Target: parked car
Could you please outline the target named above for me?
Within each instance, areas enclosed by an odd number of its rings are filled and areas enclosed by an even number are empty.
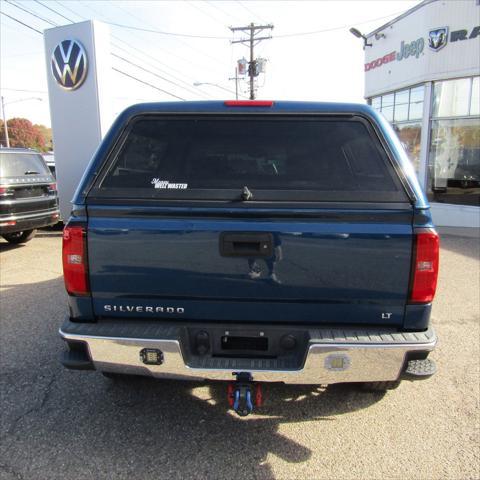
[[[360,383],[366,389],[382,391],[397,387],[401,380],[425,379],[435,372],[435,364],[428,356],[437,342],[429,318],[437,280],[439,239],[431,220],[429,207],[409,161],[390,125],[367,105],[254,101],[148,103],[131,107],[117,119],[92,160],[74,198],[74,208],[63,235],[63,266],[70,313],[59,333],[69,346],[61,361],[66,368],[99,370],[109,377],[130,374],[189,380],[230,380],[226,397],[237,413],[247,415],[262,402],[261,382],[308,384]]]
[[[34,237],[37,228],[48,226],[57,223],[59,218],[59,213],[56,183],[41,154],[33,150],[18,148],[0,148],[0,235],[10,243],[25,243]]]

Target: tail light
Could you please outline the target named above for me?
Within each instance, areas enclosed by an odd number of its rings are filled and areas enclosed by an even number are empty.
[[[225,106],[234,107],[272,107],[274,102],[273,101],[255,100],[228,100],[224,102]]]
[[[0,197],[6,197],[13,196],[14,194],[13,189],[12,189],[8,187],[0,187]]]
[[[415,231],[414,250],[411,286],[409,303],[429,303],[433,300],[436,289],[439,265],[439,237],[436,231],[432,229],[421,229]]]
[[[57,191],[57,185],[56,183],[52,183],[48,185],[48,188],[49,192],[53,193]]]
[[[9,221],[5,222],[1,222],[0,224],[0,228],[1,227],[15,226],[16,225],[16,221]]]
[[[88,279],[86,240],[86,232],[84,226],[73,225],[71,226],[67,225],[63,231],[63,246],[62,255],[64,276],[65,286],[67,291],[70,295],[81,296],[90,294]]]

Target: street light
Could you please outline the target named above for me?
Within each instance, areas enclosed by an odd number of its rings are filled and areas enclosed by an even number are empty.
[[[43,101],[43,99],[39,97],[30,97],[16,100],[5,103],[4,101],[4,97],[2,95],[1,97],[2,111],[5,133],[6,147],[9,148],[10,146],[9,136],[5,110],[5,105],[26,101],[33,100]]]
[[[198,86],[207,85],[214,86],[218,88],[228,92],[229,93],[236,93],[231,90],[225,88],[218,84],[209,82],[199,82],[197,81],[193,83],[193,86],[200,87]],[[236,95],[238,96],[237,93]]]
[[[373,45],[369,43],[367,37],[363,34],[357,29],[352,27],[349,30],[354,36],[358,38],[362,38],[364,40],[364,44],[363,48],[366,49],[364,48],[368,46],[370,47]]]

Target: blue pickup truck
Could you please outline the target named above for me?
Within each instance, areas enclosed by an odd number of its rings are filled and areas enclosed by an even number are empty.
[[[91,161],[75,195],[72,213],[63,233],[63,268],[70,312],[59,333],[69,347],[61,357],[65,368],[100,371],[112,379],[131,374],[166,378],[228,381],[227,399],[239,415],[246,415],[262,402],[261,383],[321,384],[356,383],[369,390],[394,389],[401,381],[427,378],[435,372],[435,364],[428,356],[437,342],[429,320],[438,274],[439,238],[432,223],[429,207],[409,161],[389,123],[366,105],[269,101],[151,103],[132,106],[119,116]]]

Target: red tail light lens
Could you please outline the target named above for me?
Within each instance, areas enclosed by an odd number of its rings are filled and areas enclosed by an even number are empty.
[[[67,226],[63,230],[63,246],[62,255],[64,276],[65,286],[68,293],[75,296],[90,295],[88,280],[86,242],[86,233],[84,227],[80,226]]]
[[[56,191],[57,189],[57,184],[55,183],[50,184],[48,185],[48,189],[51,191]]]
[[[434,297],[436,289],[439,265],[439,236],[434,230],[429,229],[415,231],[415,239],[414,258],[410,299],[410,303],[430,303]]]
[[[13,196],[14,194],[13,190],[11,188],[7,187],[0,187],[0,196],[2,197]]]
[[[234,107],[232,106],[245,107],[272,107],[273,105],[273,101],[251,100],[230,100],[224,102],[225,106]]]

